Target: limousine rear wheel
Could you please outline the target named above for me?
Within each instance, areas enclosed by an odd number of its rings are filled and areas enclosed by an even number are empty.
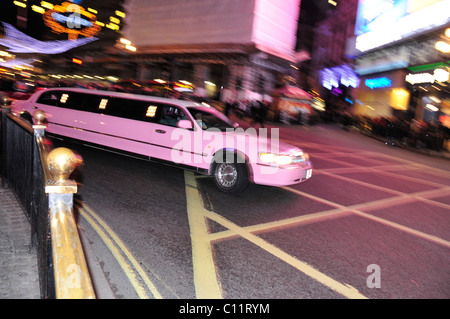
[[[248,183],[248,172],[245,163],[240,163],[235,160],[235,161],[231,163],[224,161],[219,163],[215,163],[214,168],[214,180],[217,187],[222,191],[228,193],[238,193],[242,191],[247,187]]]

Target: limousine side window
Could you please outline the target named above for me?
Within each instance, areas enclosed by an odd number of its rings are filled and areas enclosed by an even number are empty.
[[[102,102],[107,104],[105,106],[107,116],[108,115],[115,116],[125,118],[149,122],[156,122],[157,115],[157,111],[160,109],[159,105],[148,101],[143,101],[130,99],[120,98],[112,98],[107,101]]]
[[[162,108],[160,116],[158,122],[160,124],[175,127],[177,126],[178,121],[182,120],[186,120],[189,119],[184,113],[183,111],[178,108],[174,106],[168,105],[163,105]]]
[[[138,100],[123,98],[113,97],[106,95],[89,94],[62,90],[60,91],[53,91],[42,93],[37,102],[48,105],[95,113],[100,113],[113,116],[135,120],[150,122],[176,127],[179,120],[188,119],[184,112],[175,106]]]
[[[97,112],[101,113],[103,111],[99,107],[102,100],[102,96],[98,96],[93,94],[85,94],[76,92],[66,91],[48,91],[50,92],[45,92],[38,98],[37,103],[53,106],[61,107],[71,109],[83,111],[93,112]]]
[[[98,95],[92,94],[87,94],[76,92],[63,91],[59,102],[61,107],[82,111],[97,113],[101,113],[104,111],[99,108],[102,98],[103,97]]]
[[[55,91],[51,91],[49,92],[45,92],[41,94],[37,101],[37,103],[38,103],[51,106],[59,106],[59,102],[61,98],[61,92]]]

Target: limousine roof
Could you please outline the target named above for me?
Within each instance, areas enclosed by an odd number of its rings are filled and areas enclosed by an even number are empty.
[[[174,99],[168,98],[145,95],[137,94],[122,92],[109,91],[105,90],[89,89],[82,88],[64,87],[57,88],[48,88],[37,93],[36,96],[40,96],[43,92],[54,91],[75,92],[88,94],[122,98],[131,99],[142,101],[165,103],[175,104],[180,106],[189,107],[194,107],[205,106],[200,103],[195,102],[191,101]]]

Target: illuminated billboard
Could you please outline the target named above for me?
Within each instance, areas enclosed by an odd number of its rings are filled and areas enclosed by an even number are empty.
[[[204,0],[189,1],[181,0],[162,1],[158,0],[133,0],[126,3],[127,18],[123,36],[131,40],[138,48],[157,49],[168,51],[177,49],[187,53],[187,50],[210,50],[215,47],[228,51],[239,50],[245,45],[252,43],[260,50],[287,59],[294,60],[300,0],[222,0],[218,1]]]
[[[356,45],[356,49],[363,52],[429,31],[436,29],[450,22],[450,0],[359,0],[358,8],[355,25]]]

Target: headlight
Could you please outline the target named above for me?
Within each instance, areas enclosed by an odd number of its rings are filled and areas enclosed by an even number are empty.
[[[287,155],[281,155],[270,153],[260,153],[259,156],[260,160],[264,163],[271,164],[284,165],[288,165],[298,163],[305,163],[309,161],[309,157],[308,154],[301,151],[300,151]]]
[[[275,155],[271,153],[260,153],[259,156],[261,161],[265,163],[274,163],[276,155]]]
[[[293,163],[293,157],[292,157],[288,155],[278,155],[270,153],[260,153],[260,159],[263,163],[272,164],[284,165],[288,165]]]
[[[302,151],[298,151],[294,153],[293,154],[292,156],[294,157],[293,161],[294,163],[298,163],[309,162],[309,157],[308,153],[306,153]]]
[[[284,155],[279,155],[275,157],[275,162],[279,165],[287,165],[292,164],[293,160],[294,159],[290,156]]]

